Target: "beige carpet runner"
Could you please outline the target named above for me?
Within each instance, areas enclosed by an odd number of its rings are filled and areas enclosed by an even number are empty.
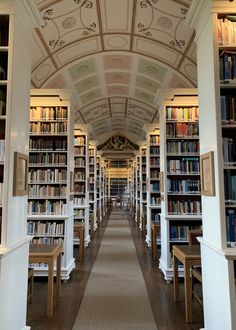
[[[139,264],[134,244],[132,238],[126,215],[121,211],[113,211],[109,220],[99,252],[87,283],[84,296],[74,324],[73,330],[128,330],[132,329],[139,330],[156,330],[157,328],[152,312],[144,279]]]

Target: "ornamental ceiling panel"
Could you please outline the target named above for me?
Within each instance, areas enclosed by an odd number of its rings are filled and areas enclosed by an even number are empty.
[[[104,50],[106,51],[110,50],[125,51],[129,51],[130,47],[131,37],[128,35],[118,35],[108,34],[110,35],[105,35],[103,36],[104,46]]]
[[[131,33],[132,14],[133,8],[133,1],[131,0],[100,0],[99,3],[100,3],[101,11],[102,24],[103,32],[106,33]]]
[[[186,29],[184,22],[185,17],[188,11],[189,10],[180,3],[172,2],[170,6],[170,1],[162,0],[137,0],[137,9],[135,25],[135,34],[149,38],[161,44],[165,44],[169,47],[177,50],[183,53],[188,45],[193,33],[193,29]]]
[[[144,123],[151,123],[159,120],[159,110],[154,106],[162,88],[195,87],[197,83],[196,62],[196,46],[194,42],[195,32],[184,24],[185,19],[192,1],[188,0],[41,0],[35,0],[44,24],[33,32],[32,65],[32,87],[61,88],[71,89],[73,97],[73,108],[75,108],[75,120],[80,123],[91,124],[92,129],[91,134],[95,139],[106,138],[113,134],[115,129],[130,135],[132,138],[139,139]]]

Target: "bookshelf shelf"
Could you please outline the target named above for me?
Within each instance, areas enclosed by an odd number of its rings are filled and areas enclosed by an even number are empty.
[[[44,130],[46,128],[47,132],[30,133],[29,147],[29,159],[28,188],[29,192],[28,199],[28,215],[27,220],[28,234],[32,236],[32,244],[43,243],[59,243],[63,245],[64,254],[62,264],[64,270],[61,277],[67,280],[74,265],[73,250],[71,244],[71,240],[70,233],[72,233],[73,223],[73,206],[70,200],[70,173],[73,169],[70,164],[71,153],[73,137],[70,128],[71,117],[70,110],[70,94],[69,92],[59,99],[54,95],[60,95],[61,90],[52,90],[52,96],[48,96],[48,90],[31,90],[30,115],[31,129]],[[64,133],[58,133],[56,129],[63,129]],[[55,228],[60,228],[61,233],[57,233]],[[39,229],[43,232],[38,232],[39,225],[43,229]],[[47,276],[47,271],[42,273]],[[63,118],[60,117],[63,112]],[[50,227],[50,231],[46,229]],[[52,230],[56,232],[51,233]]]

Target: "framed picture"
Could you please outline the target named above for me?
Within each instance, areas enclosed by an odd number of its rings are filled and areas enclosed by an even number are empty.
[[[209,152],[204,154],[200,156],[200,161],[201,181],[201,191],[202,195],[209,196],[215,196],[215,187],[214,168],[214,155],[213,150]]]
[[[23,196],[27,195],[28,191],[28,155],[23,154],[19,152],[14,152],[14,165],[13,184],[13,196]]]

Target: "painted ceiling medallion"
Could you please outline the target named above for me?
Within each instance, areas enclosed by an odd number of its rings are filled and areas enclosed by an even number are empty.
[[[76,23],[76,18],[74,17],[67,17],[62,23],[63,28],[65,29],[69,29],[73,27]]]
[[[113,80],[120,80],[124,77],[123,76],[119,74],[115,74],[112,76]]]
[[[116,36],[114,37],[112,37],[107,40],[107,42],[110,47],[117,48],[121,48],[126,46],[127,45],[127,41],[124,37]]]
[[[79,67],[78,66],[77,72],[79,73],[83,73],[87,71],[88,71],[88,66],[87,65],[83,65]]]
[[[112,62],[114,65],[118,65],[123,64],[123,60],[119,58],[114,58],[113,60],[112,58]]]
[[[157,21],[159,26],[162,28],[166,29],[170,29],[171,28],[173,24],[172,24],[171,20],[166,17],[159,17]]]
[[[156,68],[153,66],[147,66],[146,70],[147,70],[148,73],[153,74],[157,74],[158,72],[157,68]]]

